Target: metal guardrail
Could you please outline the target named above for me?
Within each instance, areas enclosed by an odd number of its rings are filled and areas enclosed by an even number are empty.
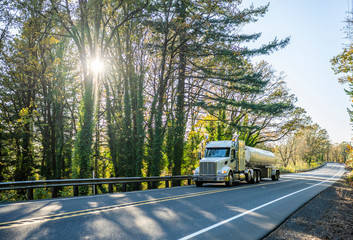
[[[326,165],[326,163],[323,163],[323,164],[317,167],[309,169],[295,170],[295,173],[306,172],[318,169]]]
[[[133,183],[143,183],[141,182],[154,183],[164,181],[165,183],[165,187],[169,189],[169,181],[175,181],[188,180],[188,185],[192,185],[191,184],[192,175],[181,175],[179,176],[172,176],[150,177],[132,177],[110,178],[101,178],[79,179],[70,179],[48,180],[29,181],[7,182],[0,182],[0,191],[9,190],[26,189],[27,193],[27,200],[33,200],[33,188],[46,188],[50,187],[52,191],[52,198],[56,198],[57,196],[58,187],[73,186],[74,197],[79,195],[78,186],[91,185],[93,189],[95,185],[108,184],[108,192],[113,194],[113,184],[122,184],[122,191],[125,192],[126,190],[126,184]]]

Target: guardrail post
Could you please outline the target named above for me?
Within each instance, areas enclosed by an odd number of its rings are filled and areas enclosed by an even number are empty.
[[[165,182],[165,188],[169,188],[169,181],[167,179]]]
[[[27,188],[26,190],[27,200],[33,200],[33,188]]]
[[[111,183],[108,184],[108,189],[109,193],[113,193],[113,184]]]
[[[188,179],[188,185],[191,185],[191,179]]]
[[[96,189],[97,191],[96,185],[92,185],[92,195],[96,195]]]
[[[122,192],[126,192],[126,183],[122,183]]]
[[[57,187],[51,187],[52,194],[52,198],[57,198],[57,192],[58,194]]]
[[[73,190],[74,196],[79,196],[79,193],[78,186],[73,186]]]

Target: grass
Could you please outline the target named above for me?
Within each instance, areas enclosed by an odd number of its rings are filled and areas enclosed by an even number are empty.
[[[322,162],[314,162],[310,164],[307,163],[302,161],[300,161],[296,163],[296,165],[291,164],[293,163],[288,164],[285,168],[284,166],[279,164],[279,168],[281,173],[294,173],[298,170],[302,170],[314,168],[319,166],[322,165]]]
[[[349,185],[353,188],[353,169],[349,169],[352,171],[348,173],[347,172],[346,179]]]

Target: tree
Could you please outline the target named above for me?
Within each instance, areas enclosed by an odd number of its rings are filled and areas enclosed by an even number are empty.
[[[0,51],[1,51],[4,45],[4,43],[8,35],[10,30],[16,21],[17,16],[18,15],[13,13],[16,11],[16,3],[13,2],[15,1],[9,1],[5,0],[0,3]]]
[[[90,164],[94,120],[95,97],[94,78],[98,79],[97,75],[92,64],[105,58],[108,54],[113,38],[121,26],[144,8],[142,4],[135,9],[131,10],[126,14],[119,15],[119,10],[126,7],[122,0],[115,4],[111,1],[103,2],[102,0],[98,1],[80,1],[77,3],[70,3],[67,1],[63,4],[57,1],[51,0],[51,5],[61,24],[75,43],[81,63],[82,70],[84,91],[80,117],[80,126],[78,134],[76,147],[77,153],[76,158],[78,162],[78,177],[83,178],[90,177]],[[87,188],[83,188],[83,192],[87,193]],[[110,25],[112,21],[116,21],[114,25]]]
[[[309,164],[313,162],[323,162],[328,159],[327,157],[329,153],[330,145],[329,137],[327,131],[324,129],[320,128],[320,126],[316,124],[312,124],[307,126],[297,133],[298,134],[300,145],[299,144],[300,153],[299,153],[301,160],[306,162]]]
[[[212,139],[219,140],[230,139],[236,130],[239,134],[241,139],[245,141],[248,146],[254,146],[261,143],[277,141],[303,126],[307,120],[305,116],[305,110],[295,106],[296,99],[294,95],[290,93],[287,87],[282,74],[277,76],[271,66],[265,62],[261,62],[253,71],[260,74],[262,80],[265,84],[258,90],[251,92],[246,91],[244,92],[235,91],[230,88],[226,88],[222,86],[215,86],[212,95],[225,100],[220,103],[212,101],[206,106],[207,111],[212,117],[209,121],[207,129]]]
[[[112,42],[116,47],[116,51],[111,51],[108,56],[114,67],[108,71],[113,74],[106,74],[107,104],[109,143],[116,176],[142,176],[142,165],[144,158],[145,131],[144,126],[144,108],[143,104],[145,98],[144,94],[146,65],[146,51],[144,47],[146,29],[135,19],[130,19],[122,28],[117,30]],[[138,6],[141,2],[125,3],[121,17],[127,18]],[[119,141],[119,148],[115,145]]]
[[[345,163],[348,159],[349,154],[350,150],[351,147],[349,143],[345,142],[341,142],[343,143],[333,145],[331,151],[331,161],[342,163]]]
[[[34,140],[34,120],[36,112],[36,102],[38,77],[41,73],[39,66],[39,61],[40,57],[38,53],[38,46],[43,39],[43,34],[40,33],[39,29],[43,29],[43,17],[35,12],[30,11],[27,9],[19,6],[19,10],[27,17],[20,20],[19,24],[23,25],[20,33],[20,37],[16,38],[7,45],[5,50],[2,55],[2,60],[4,65],[2,75],[2,90],[6,97],[3,100],[2,110],[8,111],[11,107],[11,115],[7,115],[6,119],[11,126],[12,122],[16,122],[14,131],[10,131],[16,144],[16,159],[14,176],[15,180],[29,180],[32,176],[35,168],[33,142]],[[40,12],[44,5],[41,2],[33,1],[33,7]]]
[[[298,150],[296,149],[297,145],[297,139],[295,135],[295,133],[291,133],[284,138],[279,141],[279,145],[276,147],[276,151],[278,152],[281,159],[283,163],[284,168],[288,168],[287,167],[291,161],[295,167],[297,160],[295,156],[295,155]]]
[[[352,29],[353,19],[348,17],[346,21],[347,25],[346,29],[347,33],[347,37],[350,42],[347,47],[345,47],[341,53],[331,59],[332,68],[335,74],[339,75],[338,80],[340,83],[348,85],[348,89],[345,89],[346,94],[350,97],[351,101],[353,101],[353,70],[352,72],[353,66],[353,44],[352,33],[353,27]],[[350,122],[353,123],[353,110],[348,108],[347,109],[350,118]],[[347,157],[351,159],[347,161],[346,164],[349,162],[351,165],[352,161],[352,157]],[[350,147],[349,153],[350,152],[349,156],[352,156],[353,151]],[[353,104],[351,104],[351,108],[353,107]]]
[[[353,98],[353,77],[352,73],[353,61],[353,45],[350,45],[350,46],[344,49],[343,52],[331,59],[332,68],[335,74],[340,75],[338,79],[339,82],[343,84],[346,83],[348,84],[348,89],[345,89],[346,94],[351,97],[352,100]],[[353,111],[349,109],[347,109],[347,111],[350,117],[350,121],[353,122]]]

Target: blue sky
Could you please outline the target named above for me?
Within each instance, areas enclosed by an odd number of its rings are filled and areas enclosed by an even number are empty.
[[[304,108],[315,123],[327,130],[333,143],[339,143],[343,141],[350,141],[352,134],[348,115],[346,110],[350,103],[349,97],[345,94],[343,85],[339,84],[331,68],[330,59],[340,53],[347,42],[346,35],[343,30],[349,9],[352,9],[352,0],[252,0],[243,0],[245,6],[252,3],[256,6],[264,5],[270,2],[269,10],[266,15],[257,22],[244,26],[243,32],[262,32],[262,36],[255,44],[263,44],[272,40],[276,37],[280,39],[290,36],[291,40],[288,46],[268,56],[257,57],[253,59],[255,63],[263,59],[272,65],[275,70],[285,73],[288,86],[298,99],[297,105]]]

